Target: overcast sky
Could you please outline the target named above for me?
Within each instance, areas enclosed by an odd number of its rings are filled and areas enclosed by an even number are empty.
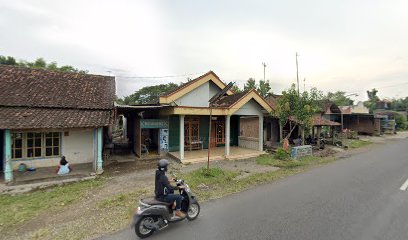
[[[380,97],[404,97],[408,95],[408,0],[398,0],[326,0],[236,1],[140,0],[117,0],[113,1],[89,0],[72,0],[68,1],[48,0],[25,1],[15,0],[0,0],[0,55],[11,55],[18,59],[33,60],[38,57],[88,70],[92,73],[117,76],[117,92],[119,96],[127,95],[144,86],[163,83],[185,81],[188,76],[168,78],[131,78],[136,77],[176,76],[213,71],[225,82],[236,81],[241,87],[250,76],[259,80],[263,78],[262,62],[266,62],[266,78],[271,81],[273,92],[278,93],[296,81],[295,52],[299,53],[299,76],[301,80],[301,90],[306,77],[306,89],[313,86],[325,91],[341,90],[350,93],[358,93],[357,101],[366,99],[365,91],[374,87],[378,89]]]

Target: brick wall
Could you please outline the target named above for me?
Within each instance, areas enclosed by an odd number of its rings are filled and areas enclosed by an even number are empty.
[[[258,117],[251,117],[249,118],[241,118],[240,121],[240,133],[239,135],[243,137],[256,138],[258,138],[259,132],[259,122]]]

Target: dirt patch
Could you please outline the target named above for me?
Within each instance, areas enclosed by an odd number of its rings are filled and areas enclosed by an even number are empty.
[[[340,152],[344,151],[343,149],[335,147],[333,147],[329,146],[331,147],[327,147],[324,149],[318,150],[314,150],[313,152],[313,156],[321,157],[325,157],[332,156],[337,153]]]

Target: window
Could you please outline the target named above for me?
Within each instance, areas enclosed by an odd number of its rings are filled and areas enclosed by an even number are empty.
[[[18,133],[12,133],[12,159],[34,158],[43,157],[47,157],[60,156],[60,147],[61,133],[57,132],[22,132]]]
[[[46,133],[45,136],[45,140],[46,156],[59,156],[60,154],[60,133],[54,132],[52,133]]]
[[[40,133],[27,133],[26,137],[27,141],[27,156],[28,158],[37,157],[41,157],[42,155],[42,146],[41,142],[42,134]]]
[[[21,133],[12,133],[12,158],[14,159],[18,159],[22,158],[23,138],[23,134]]]

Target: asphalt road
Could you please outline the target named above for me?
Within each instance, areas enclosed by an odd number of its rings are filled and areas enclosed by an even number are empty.
[[[339,160],[330,164],[237,194],[202,204],[202,212],[198,219],[192,222],[185,221],[171,225],[166,229],[153,235],[148,239],[181,239],[265,239],[338,240],[349,239],[356,240],[360,239],[375,240],[408,240],[408,191],[401,191],[400,188],[408,178],[408,139],[389,142],[382,146],[376,146],[370,151]],[[137,239],[132,229],[128,228],[101,239]]]

